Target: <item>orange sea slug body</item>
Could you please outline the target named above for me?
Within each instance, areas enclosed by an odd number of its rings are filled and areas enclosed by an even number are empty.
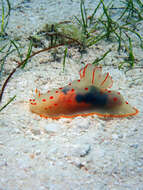
[[[36,95],[34,99],[30,99],[30,110],[35,113],[40,115],[41,117],[57,119],[62,118],[60,117],[70,118],[78,116],[86,116],[95,114],[101,117],[125,117],[138,114],[138,109],[134,108],[123,99],[122,95],[118,92],[112,91],[107,89],[111,88],[113,82],[109,74],[109,73],[102,74],[102,68],[89,64],[84,67],[84,68],[80,70],[80,79],[76,80],[64,87],[56,89],[49,91],[45,94],[41,94],[37,89],[36,91]]]

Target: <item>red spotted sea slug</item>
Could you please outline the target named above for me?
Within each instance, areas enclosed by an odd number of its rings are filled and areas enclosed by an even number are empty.
[[[56,89],[51,90],[44,94],[41,94],[36,88],[36,94],[34,99],[30,99],[30,110],[34,113],[46,118],[58,119],[62,117],[67,118],[72,118],[78,116],[87,116],[96,114],[101,117],[126,117],[136,115],[139,111],[133,107],[126,101],[124,99],[120,92],[109,90],[112,86],[113,82],[109,74],[109,73],[102,74],[102,68],[89,64],[82,68],[79,73],[80,75],[80,79],[74,81],[63,87]]]

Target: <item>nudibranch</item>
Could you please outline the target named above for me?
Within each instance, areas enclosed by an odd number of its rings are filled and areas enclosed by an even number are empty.
[[[130,116],[135,115],[139,112],[136,108],[132,107],[128,102],[124,100],[123,96],[118,92],[110,90],[108,89],[112,87],[113,82],[111,77],[110,77],[109,73],[102,73],[102,68],[89,64],[82,68],[79,73],[81,78],[70,83],[64,87],[59,87],[61,88],[51,90],[44,94],[41,94],[36,88],[36,94],[34,99],[30,99],[30,110],[34,113],[38,114],[42,117],[56,119],[63,118],[61,117],[68,118],[72,118],[78,116],[87,116],[96,114],[101,117],[126,117]]]

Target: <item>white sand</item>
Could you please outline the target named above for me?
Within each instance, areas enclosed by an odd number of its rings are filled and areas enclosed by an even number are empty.
[[[48,52],[43,53],[33,58],[28,63],[24,70],[19,69],[14,75],[8,84],[3,97],[3,105],[8,101],[11,96],[17,95],[15,100],[4,109],[0,114],[0,190],[94,190],[143,190],[143,94],[143,80],[141,76],[143,72],[140,68],[129,71],[126,76],[123,71],[119,71],[117,67],[118,63],[124,59],[116,53],[117,44],[102,42],[102,44],[88,49],[86,54],[80,59],[80,55],[77,50],[73,48],[69,49],[72,57],[66,60],[65,72],[62,72],[62,62],[51,62],[52,58]],[[125,98],[134,106],[139,109],[140,113],[137,116],[129,118],[104,120],[95,116],[83,118],[79,117],[72,119],[64,119],[56,120],[40,118],[38,115],[32,114],[29,110],[28,100],[32,97],[33,92],[37,87],[41,92],[45,92],[49,89],[66,85],[69,82],[79,77],[78,72],[84,65],[82,61],[86,64],[91,62],[109,49],[112,48],[112,53],[109,54],[101,64],[110,65],[103,67],[103,70],[110,72],[114,82],[113,89],[121,92]],[[40,27],[46,20],[39,21],[41,9],[35,6],[33,1],[30,3],[24,4],[21,15],[17,9],[12,13],[8,31],[8,34],[21,36],[23,44],[26,44],[25,39]],[[7,75],[13,64],[13,59],[17,57],[14,54],[7,62],[3,76],[3,81]],[[138,64],[143,64],[143,56],[135,41],[134,55],[139,58]],[[25,5],[29,5],[29,9],[25,12]],[[23,14],[28,20],[24,21]],[[19,27],[14,30],[15,26],[21,26]],[[35,17],[36,10],[38,16]],[[45,4],[46,0],[41,1]],[[132,80],[140,77],[138,80]],[[31,20],[35,20],[36,24]]]

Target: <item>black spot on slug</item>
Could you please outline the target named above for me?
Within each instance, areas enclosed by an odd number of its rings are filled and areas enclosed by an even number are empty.
[[[100,93],[99,89],[98,89],[93,86],[90,87],[88,92],[84,94],[77,94],[76,97],[76,101],[80,103],[82,102],[93,105],[94,106],[99,107],[103,107],[107,105],[108,97],[108,95],[103,93]]]

